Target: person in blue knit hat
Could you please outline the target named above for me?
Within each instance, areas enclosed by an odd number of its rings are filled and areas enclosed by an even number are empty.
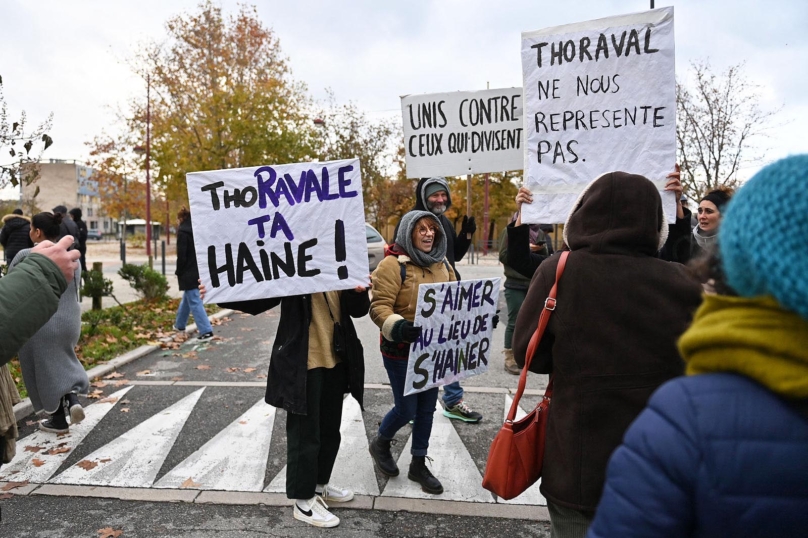
[[[627,431],[623,443],[611,457],[604,491],[588,537],[725,536],[808,536],[808,239],[808,154],[779,160],[758,172],[728,203],[717,240],[722,294],[706,296],[691,325],[679,340],[679,349],[687,364],[687,376],[667,382],[651,397],[648,406]],[[767,252],[754,248],[761,229],[776,247]]]

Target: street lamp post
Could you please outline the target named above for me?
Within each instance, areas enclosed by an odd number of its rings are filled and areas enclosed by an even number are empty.
[[[152,235],[151,222],[151,210],[150,173],[150,76],[147,74],[147,109],[146,126],[147,130],[146,137],[146,145],[145,149],[141,146],[135,146],[134,151],[139,154],[145,153],[146,159],[146,252],[149,262],[149,267],[153,269],[153,259],[151,249],[151,239]]]

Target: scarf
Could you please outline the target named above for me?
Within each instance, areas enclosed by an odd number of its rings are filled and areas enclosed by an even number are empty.
[[[706,235],[706,232],[701,231],[697,224],[693,229],[692,233],[699,247],[704,250],[708,250],[715,244],[717,237],[717,228],[711,235]]]
[[[687,363],[686,374],[691,375],[715,372],[731,372],[741,374],[754,380],[787,399],[808,399],[808,321],[793,312],[785,310],[771,297],[742,298],[714,295],[705,297],[702,306],[697,310],[691,327],[683,334],[678,343],[680,352]]]
[[[413,210],[403,216],[400,223],[398,233],[395,239],[396,244],[403,249],[412,262],[421,267],[428,267],[436,263],[442,262],[446,254],[447,243],[444,231],[440,220],[435,215],[428,211],[423,211]],[[423,218],[429,218],[437,228],[438,232],[435,236],[432,250],[428,253],[415,248],[412,241],[412,234],[416,223]]]

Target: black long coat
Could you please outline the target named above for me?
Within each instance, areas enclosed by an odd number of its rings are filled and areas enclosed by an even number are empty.
[[[177,262],[175,274],[178,278],[178,286],[180,290],[190,290],[198,287],[199,274],[195,250],[191,217],[187,217],[178,227],[177,234]]]
[[[281,304],[281,315],[271,355],[265,399],[266,403],[296,414],[307,414],[306,386],[309,336],[309,327],[312,318],[310,294],[287,297],[223,303],[218,306],[256,315]],[[363,410],[364,370],[363,350],[351,318],[358,318],[367,314],[370,306],[368,292],[357,293],[352,290],[340,291],[341,316],[340,320],[346,339],[347,356],[344,362],[346,368],[349,385],[347,389]]]

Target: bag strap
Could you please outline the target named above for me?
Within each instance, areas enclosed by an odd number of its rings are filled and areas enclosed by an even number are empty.
[[[329,314],[332,320],[332,322],[337,323],[333,316],[327,294],[324,291],[322,294],[327,306]]]
[[[526,354],[524,366],[520,375],[517,391],[514,397],[506,422],[512,422],[514,421],[519,402],[524,392],[530,364],[547,326],[549,319],[557,304],[556,298],[560,279],[564,271],[569,253],[569,251],[565,251],[561,253],[556,272],[556,280],[550,291],[546,300],[539,319],[537,328],[534,332],[530,340]],[[548,398],[552,396],[553,380],[552,373],[549,382],[545,392],[545,397]]]

